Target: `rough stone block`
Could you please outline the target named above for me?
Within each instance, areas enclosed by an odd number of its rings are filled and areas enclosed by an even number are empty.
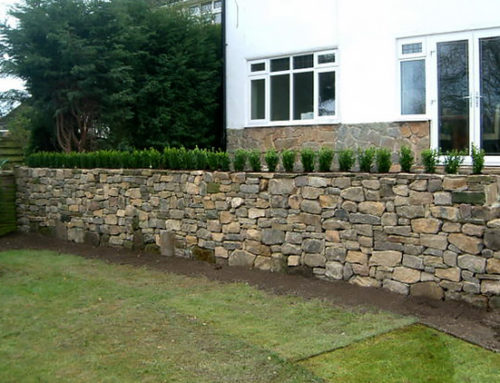
[[[307,240],[303,241],[302,248],[306,253],[322,253],[324,248],[324,243],[322,240],[316,239],[305,239]]]
[[[373,252],[369,262],[370,266],[378,266],[376,265],[382,266],[393,267],[401,263],[402,257],[402,253],[398,251],[393,251],[390,250],[386,251],[375,251]]]
[[[452,192],[452,202],[455,204],[465,204],[482,205],[486,202],[485,192],[468,191],[466,192]]]
[[[367,254],[357,251],[348,251],[347,255],[346,259],[345,257],[346,262],[350,263],[367,264],[368,258]]]
[[[483,258],[479,256],[467,255],[463,255],[458,257],[458,261],[457,262],[459,267],[463,269],[469,270],[475,273],[484,273],[486,266],[486,260]]]
[[[313,267],[325,267],[326,261],[326,259],[324,255],[318,254],[305,254],[303,259],[306,266]]]
[[[500,295],[500,281],[484,280],[481,283],[481,293],[483,294]]]
[[[496,274],[500,274],[500,259],[490,258],[492,259],[488,259],[486,269],[487,273]]]
[[[291,194],[294,192],[295,188],[295,183],[293,179],[271,179],[269,183],[269,193],[271,194],[275,194],[284,195]]]
[[[285,240],[285,232],[280,230],[270,229],[266,229],[262,231],[262,242],[267,245],[271,245],[282,244]]]
[[[435,274],[439,279],[444,279],[455,282],[459,282],[461,279],[461,274],[460,269],[456,267],[451,267],[453,268],[440,269],[436,269]]]
[[[448,240],[446,236],[439,235],[423,234],[422,234],[420,238],[420,241],[421,245],[430,248],[441,250],[446,250],[448,246]]]
[[[410,295],[417,297],[423,297],[438,300],[442,300],[444,296],[443,290],[437,283],[433,282],[422,282],[414,284],[410,288]]]
[[[401,282],[388,279],[383,280],[383,288],[395,293],[404,295],[408,295],[409,293],[409,286],[404,283]]]
[[[495,228],[493,229],[489,228],[485,230],[484,239],[484,243],[487,248],[492,250],[495,251],[500,251],[500,229]]]
[[[394,270],[392,278],[397,281],[410,284],[415,283],[420,281],[421,272],[417,270],[411,268],[403,267],[396,267]]]
[[[377,202],[368,201],[359,203],[358,207],[358,211],[361,213],[367,214],[375,216],[382,216],[385,210],[385,204],[381,202]]]
[[[341,193],[341,197],[346,200],[358,202],[363,202],[365,199],[364,195],[364,191],[362,187],[353,187],[345,189]]]
[[[413,232],[417,233],[434,234],[438,233],[441,227],[441,221],[437,219],[433,218],[422,218],[418,219],[411,220],[411,224]]]
[[[344,267],[342,263],[338,262],[327,262],[326,265],[326,269],[325,276],[332,279],[337,280],[342,280],[343,278],[343,271]]]
[[[475,237],[468,236],[464,234],[458,234],[454,233],[450,234],[448,238],[449,242],[465,253],[474,254],[479,254],[483,248],[481,240]]]
[[[242,250],[235,250],[229,257],[229,263],[228,261],[229,266],[251,267],[252,267],[256,258],[256,255],[250,253]]]

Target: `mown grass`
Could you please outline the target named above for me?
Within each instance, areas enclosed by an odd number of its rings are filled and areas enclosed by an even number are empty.
[[[324,355],[309,359],[299,364],[313,371],[319,376],[330,382],[381,383],[413,383],[417,382],[436,383],[481,383],[500,382],[500,355],[486,350],[440,332],[421,325],[416,325],[396,330]]]
[[[158,382],[345,382],[405,382],[400,380],[382,380],[378,374],[388,374],[382,367],[378,370],[371,363],[377,360],[375,355],[354,352],[348,353],[351,348],[361,347],[367,338],[412,324],[415,319],[364,308],[353,310],[341,309],[321,301],[289,296],[277,296],[261,291],[242,283],[224,284],[201,278],[191,278],[140,268],[112,265],[68,255],[59,255],[53,252],[12,251],[0,253],[0,382],[91,382]],[[402,354],[413,350],[416,345],[408,340],[404,331],[394,336],[395,345],[390,345],[383,364],[399,369]],[[488,367],[497,360],[486,351],[474,348],[468,344],[438,333],[447,342],[457,342],[457,349],[473,362],[481,358],[483,376],[489,376]],[[441,375],[443,359],[449,360],[445,350],[432,362],[419,358]],[[293,361],[352,344],[347,348],[299,363]],[[426,347],[433,349],[437,345],[433,337],[427,340],[416,337],[422,350]],[[412,366],[401,370],[404,375],[420,368],[414,362]],[[368,373],[370,380],[359,380]],[[407,380],[413,382],[425,382],[429,380]],[[353,374],[344,379],[342,373]],[[456,358],[449,363],[461,363]]]
[[[411,323],[412,319],[368,310],[360,311],[341,310],[317,301],[308,301],[295,297],[273,296],[244,284],[221,284],[202,278],[191,278],[124,266],[115,266],[76,257],[46,252],[12,251],[0,253],[0,304],[2,315],[0,319],[0,381],[103,381],[236,382],[298,382],[321,381],[308,371],[291,363],[288,359],[307,356],[381,332]]]

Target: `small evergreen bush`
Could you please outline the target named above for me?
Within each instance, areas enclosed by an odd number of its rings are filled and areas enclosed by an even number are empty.
[[[218,170],[225,171],[225,172],[230,171],[230,163],[231,163],[229,155],[226,152],[222,151],[218,151],[216,154],[217,160]]]
[[[472,170],[473,174],[481,174],[483,170],[484,166],[485,158],[485,151],[482,149],[480,149],[474,145],[472,145]]]
[[[465,153],[457,151],[458,150],[454,150],[452,151],[447,153],[444,160],[444,164],[445,172],[448,174],[457,174],[460,167],[464,160],[464,157]]]
[[[365,172],[370,172],[375,158],[376,153],[376,149],[372,147],[371,147],[364,150],[359,149],[358,152],[358,158],[360,169],[360,171]]]
[[[440,152],[438,150],[426,149],[421,152],[422,161],[426,173],[435,173],[436,171],[436,166],[438,165]]]
[[[262,170],[261,161],[261,152],[257,149],[255,149],[249,152],[249,161],[251,169],[255,172],[259,172]]]
[[[296,156],[296,151],[288,149],[284,149],[281,154],[282,158],[282,163],[284,168],[286,172],[293,172]]]
[[[193,152],[195,157],[196,165],[196,169],[199,170],[206,170],[208,166],[207,159],[207,152],[206,150],[202,150],[197,147],[193,150]]]
[[[414,157],[413,153],[409,147],[407,146],[403,146],[400,151],[399,160],[400,165],[403,172],[407,172],[407,173],[411,172],[411,168],[414,163]]]
[[[390,150],[386,148],[379,148],[376,152],[376,160],[377,168],[379,173],[388,173],[390,170],[392,164],[392,160],[391,158],[392,154]]]
[[[248,156],[248,152],[246,150],[242,149],[237,149],[239,150],[236,150],[233,164],[234,166],[234,170],[240,172],[245,170],[245,168]]]
[[[331,171],[331,167],[334,157],[334,153],[333,149],[325,147],[321,148],[318,154],[319,170],[322,172],[329,172]]]
[[[350,149],[344,149],[339,152],[338,157],[339,166],[339,170],[343,172],[347,172],[351,170],[355,163],[355,158],[354,151]]]
[[[212,151],[207,152],[207,161],[208,169],[211,171],[215,171],[219,169],[219,158],[218,153],[212,150]]]
[[[309,148],[306,148],[301,151],[301,162],[305,173],[306,172],[314,172],[316,154],[315,151]]]
[[[265,161],[267,165],[269,172],[275,172],[278,164],[279,162],[279,156],[275,149],[270,149],[266,152],[265,157]]]

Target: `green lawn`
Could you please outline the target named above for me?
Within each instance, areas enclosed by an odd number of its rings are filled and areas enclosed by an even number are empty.
[[[385,375],[387,370],[374,368],[378,357],[385,355],[387,360],[383,364],[395,368],[401,365],[399,354],[416,347],[408,338],[415,327],[426,334],[433,331],[415,326],[391,333],[414,323],[414,319],[365,308],[354,310],[341,309],[321,301],[268,294],[245,284],[222,284],[202,278],[191,278],[145,269],[112,265],[68,255],[35,251],[12,251],[0,253],[0,382],[158,382],[384,382],[405,382],[401,380],[366,379],[366,370]],[[499,374],[493,369],[500,364],[499,356],[440,333],[428,338],[416,336],[420,350],[436,350],[436,336],[444,352],[429,352],[430,358],[423,356],[419,359],[428,364],[426,371],[435,371],[450,376],[448,367],[460,363],[461,373],[453,376],[460,380],[434,380],[445,382],[476,382],[470,376],[480,370],[489,383]],[[385,346],[392,352],[378,351],[379,339],[392,339],[397,344]],[[296,361],[344,346],[338,351],[300,362]],[[407,382],[431,382],[421,374]],[[464,366],[464,357],[471,365],[477,365],[476,370]],[[405,374],[419,368],[409,367],[400,371]],[[379,338],[373,336],[389,333]]]

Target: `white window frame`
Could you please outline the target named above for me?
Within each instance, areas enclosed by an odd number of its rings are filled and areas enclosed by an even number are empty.
[[[399,121],[421,121],[430,119],[431,100],[429,94],[431,84],[430,73],[430,61],[428,58],[427,43],[426,38],[420,37],[422,38],[406,38],[397,40],[396,48],[397,50],[397,67],[396,71],[397,75],[397,91],[396,89],[397,110],[396,114]],[[412,61],[417,61],[419,60],[423,60],[425,69],[425,84],[426,88],[425,101],[425,106],[426,112],[422,114],[402,114],[402,72],[401,68],[403,62]],[[413,44],[416,43],[422,43],[422,52],[416,53],[403,54],[402,49],[403,45],[409,44]]]
[[[251,60],[247,62],[248,79],[247,84],[246,120],[249,127],[256,126],[291,126],[302,125],[333,124],[339,122],[338,97],[339,72],[338,67],[339,58],[337,49],[330,49],[330,50],[311,52],[305,52]],[[314,118],[305,120],[293,120],[294,94],[293,90],[294,78],[294,74],[302,73],[313,72],[313,108]],[[288,120],[278,121],[271,121],[271,77],[277,75],[283,75],[287,73],[290,77],[290,97],[289,104],[290,115]],[[319,73],[335,72],[335,115],[331,116],[319,116]],[[260,79],[265,79],[265,119],[251,120],[251,81]],[[299,56],[304,56],[307,55],[313,55],[313,66],[308,68],[293,69],[293,58]],[[271,72],[271,60],[289,58],[290,66],[288,70]],[[318,57],[325,54],[335,54],[335,61],[332,63],[318,64]],[[251,68],[253,64],[258,64],[265,63],[265,71],[252,72]]]

